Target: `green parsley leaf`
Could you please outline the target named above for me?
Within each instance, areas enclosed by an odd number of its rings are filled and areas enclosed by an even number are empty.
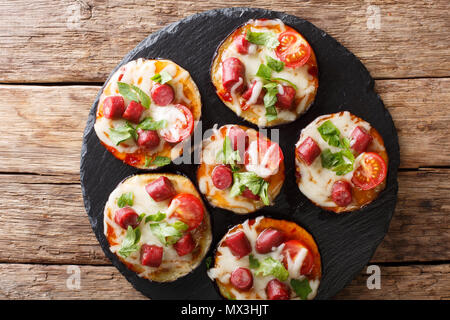
[[[264,101],[264,105],[266,109],[266,113],[265,115],[268,122],[272,121],[276,119],[277,117],[277,111],[275,105],[277,101],[277,97],[278,91],[277,84],[273,82],[271,82],[263,86],[266,90],[266,93],[263,100]]]
[[[134,92],[132,88],[129,84],[122,82],[117,82],[119,93],[126,99],[134,101],[139,102],[139,100],[138,96],[135,91]]]
[[[136,139],[137,141],[137,133],[135,129],[131,124],[127,122],[124,126],[109,129],[110,133],[109,132],[109,137],[111,140],[115,145],[119,145],[120,143],[132,138]]]
[[[277,72],[281,72],[284,68],[285,65],[284,62],[280,61],[269,56],[266,56],[267,66],[273,70]]]
[[[125,193],[120,196],[117,201],[117,204],[119,208],[122,208],[128,205],[128,206],[132,206],[134,202],[134,194],[131,192],[127,192],[129,193]]]
[[[124,239],[118,252],[119,254],[125,258],[126,258],[132,253],[139,250],[140,246],[138,244],[139,241],[141,236],[141,233],[139,228],[134,229],[130,226],[129,225]]]
[[[171,245],[175,243],[182,237],[183,233],[179,230],[176,229],[173,225],[169,224],[166,222],[162,222],[160,223],[156,223],[150,224],[150,228],[152,232],[158,239],[163,245]]]
[[[152,80],[161,84],[164,84],[172,80],[172,76],[166,71],[164,70],[159,73],[154,75],[151,79]]]
[[[261,45],[265,46],[272,49],[276,48],[279,44],[279,42],[275,33],[271,32],[257,32],[247,31],[246,36],[246,40],[254,44]]]
[[[150,105],[151,101],[149,96],[137,86],[131,85],[131,88],[138,94],[141,105],[146,109],[148,109]]]
[[[164,128],[166,126],[166,122],[165,120],[155,121],[150,117],[147,117],[137,125],[136,130],[138,129],[149,130],[156,130]]]
[[[171,159],[168,157],[160,156],[156,156],[152,161],[148,160],[150,158],[146,158],[145,166],[149,167],[150,166],[155,166],[159,167],[167,165],[171,163]]]
[[[220,163],[229,164],[231,165],[232,171],[234,171],[239,170],[235,163],[239,163],[241,162],[241,158],[238,150],[234,150],[232,146],[230,138],[226,136],[223,143],[223,148],[217,153],[216,157],[216,161]]]
[[[308,279],[300,280],[302,281],[295,279],[291,279],[290,284],[293,289],[297,295],[299,297],[303,300],[306,300],[308,296],[312,291],[311,287],[310,287]]]
[[[256,76],[260,77],[266,80],[270,81],[272,74],[272,69],[267,66],[263,64],[261,64],[258,69]]]
[[[317,128],[321,136],[329,145],[337,147],[342,147],[341,145],[340,136],[340,132],[337,127],[335,127],[333,123],[329,120],[327,120],[321,125]]]
[[[257,259],[252,255],[254,254],[250,254],[249,257],[249,265],[250,269],[258,269],[260,267],[260,263],[259,263],[258,259]]]
[[[230,196],[233,197],[239,195],[247,188],[254,194],[260,196],[262,201],[267,205],[270,203],[268,196],[268,185],[269,183],[262,178],[257,175],[253,172],[235,172],[233,175],[233,180],[234,182],[230,191]]]
[[[265,276],[272,275],[281,281],[284,281],[288,279],[289,275],[289,273],[281,262],[272,258],[273,257],[268,257],[266,258],[260,262],[260,266],[256,269],[255,274]]]
[[[162,211],[158,211],[158,213],[151,215],[146,216],[145,221],[145,223],[147,223],[151,221],[156,222],[160,221],[166,218],[166,214],[161,212]]]
[[[286,79],[282,78],[272,78],[271,81],[279,81],[288,83],[290,85],[296,90],[298,89],[296,85],[290,81]]]

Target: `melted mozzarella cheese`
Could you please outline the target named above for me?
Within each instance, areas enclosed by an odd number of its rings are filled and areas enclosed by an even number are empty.
[[[351,182],[351,178],[363,155],[363,153],[356,158],[352,171],[343,176],[339,176],[331,170],[322,167],[320,155],[315,159],[312,164],[308,166],[303,162],[296,159],[296,165],[300,170],[301,178],[298,185],[301,192],[307,196],[313,202],[320,206],[327,207],[332,207],[337,206],[331,198],[332,185],[339,180],[345,180]],[[337,152],[342,149],[337,147],[331,146],[322,138],[317,128],[328,119],[338,128],[341,133],[341,137],[345,137],[350,138],[350,135],[357,126],[361,126],[369,132],[371,127],[369,123],[352,117],[350,113],[346,111],[337,114],[320,116],[302,130],[299,140],[296,145],[297,148],[307,137],[311,137],[318,145],[322,151],[326,149],[330,149],[332,153]],[[349,209],[355,205],[350,204]]]
[[[169,200],[159,202],[155,202],[144,189],[148,181],[143,175],[136,175],[119,184],[115,190],[111,193],[105,206],[104,223],[104,234],[108,237],[108,226],[112,227],[118,244],[110,247],[111,252],[117,254],[126,235],[126,230],[120,227],[114,220],[114,214],[119,208],[117,204],[117,199],[124,193],[132,192],[134,197],[133,206],[131,206],[139,216],[141,213],[154,214],[160,211],[166,213],[167,217],[162,221],[172,222],[168,217],[173,209],[169,208]],[[175,267],[183,261],[189,261],[193,258],[191,254],[180,257],[177,253],[173,246],[164,246],[164,252],[161,266],[159,268],[170,268]],[[145,244],[163,246],[157,238],[152,232],[148,224],[142,223],[138,226],[141,234],[139,245]],[[140,265],[140,252],[136,251],[123,260],[132,264],[136,264]],[[146,270],[138,275],[143,276],[147,276],[158,269],[158,268],[150,267],[141,265]],[[111,211],[111,217],[107,213],[107,209]]]
[[[226,246],[221,245],[226,238],[236,232],[243,231],[250,243],[252,249],[251,254],[260,261],[271,256],[274,260],[282,261],[283,257],[281,254],[285,244],[279,246],[269,253],[263,255],[255,251],[255,246],[258,235],[256,228],[264,217],[260,216],[255,219],[254,225],[249,225],[249,219],[242,224],[242,229],[238,229],[231,233],[227,233],[221,241],[218,246],[216,257],[217,257],[216,263],[214,267],[209,269],[207,273],[212,280],[218,280],[224,284],[229,284],[230,274],[237,268],[242,267],[251,270],[248,256],[238,259],[232,254],[230,249]],[[231,293],[235,296],[237,300],[260,299],[268,299],[265,290],[269,281],[275,278],[272,276],[253,275],[253,286],[251,291],[247,292],[242,292],[231,287]],[[294,267],[298,267],[294,273],[289,267],[289,277],[284,283],[289,286],[290,280],[293,279],[303,280],[306,276],[300,276],[298,272],[306,254],[302,252],[297,257]],[[306,299],[313,299],[316,295],[320,280],[314,279],[308,280],[312,291]],[[291,289],[291,299],[296,299],[295,294]]]

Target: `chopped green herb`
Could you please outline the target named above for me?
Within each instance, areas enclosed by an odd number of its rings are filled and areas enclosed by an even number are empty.
[[[122,208],[128,205],[128,206],[132,206],[134,202],[134,194],[131,192],[127,192],[129,193],[125,193],[120,196],[117,201],[117,206],[118,204],[119,208]]]
[[[131,88],[138,94],[141,105],[146,109],[148,109],[150,105],[151,101],[149,96],[137,86],[131,85]]]
[[[260,263],[259,263],[258,259],[257,259],[252,255],[254,254],[250,254],[249,257],[249,265],[250,269],[258,269],[260,267]]]
[[[241,194],[247,188],[254,194],[260,196],[262,201],[265,205],[269,205],[270,203],[268,196],[268,182],[254,173],[255,172],[235,172],[233,175],[233,183],[232,187],[230,191],[230,196],[234,197]]]
[[[158,239],[163,245],[171,245],[175,243],[182,237],[183,233],[174,226],[174,224],[169,224],[166,222],[159,222],[161,223],[156,223],[150,224],[150,228],[152,232]]]
[[[206,268],[209,269],[210,269],[211,266],[213,261],[213,257],[212,256],[208,256],[205,260]]]
[[[272,78],[271,81],[279,81],[288,83],[290,85],[296,90],[298,89],[296,85],[290,81],[286,79],[282,78]]]
[[[138,218],[138,222],[141,222],[144,218],[146,215],[145,213],[141,213]]]
[[[145,223],[147,223],[151,221],[156,222],[160,221],[166,218],[166,214],[159,211],[158,212],[158,213],[151,215],[146,216],[145,221]]]
[[[141,233],[139,228],[134,229],[130,226],[129,225],[124,239],[118,252],[119,254],[125,258],[126,258],[132,253],[139,250],[140,246],[138,244],[139,241],[141,236]]]
[[[238,166],[235,164],[241,162],[239,151],[233,149],[230,138],[226,136],[223,143],[223,148],[217,153],[216,157],[216,161],[220,163],[229,164],[231,167],[233,171],[234,171],[238,170]]]
[[[277,72],[281,72],[284,68],[284,62],[280,61],[269,56],[266,56],[267,66],[273,70]]]
[[[258,275],[266,276],[271,275],[275,277],[281,281],[284,281],[288,279],[289,275],[289,273],[281,262],[272,258],[273,257],[267,257],[259,263],[259,267],[255,269],[255,274]]]
[[[266,93],[263,100],[266,111],[266,112],[265,116],[268,122],[275,120],[277,117],[277,111],[275,105],[277,101],[277,97],[278,91],[277,84],[273,82],[271,82],[263,86],[266,90]]]
[[[294,291],[297,295],[299,297],[303,300],[306,300],[308,296],[312,291],[311,287],[310,287],[308,279],[300,280],[302,281],[295,279],[291,279],[290,284]]]
[[[137,125],[136,130],[138,129],[149,130],[156,130],[164,128],[166,126],[166,122],[165,120],[155,121],[150,117],[147,117]]]
[[[256,76],[260,77],[268,81],[270,81],[272,74],[272,69],[265,65],[266,64],[261,64],[258,69]]]
[[[112,142],[116,145],[119,145],[120,143],[132,138],[136,140],[138,139],[137,134],[135,129],[130,123],[126,122],[127,123],[123,126],[115,128],[110,128],[109,131],[109,137]]]
[[[171,159],[168,157],[160,156],[156,156],[153,160],[149,160],[149,158],[146,158],[145,166],[147,167],[151,166],[155,166],[159,167],[167,165],[171,163]]]
[[[279,44],[279,42],[275,33],[271,32],[257,32],[247,31],[246,36],[246,40],[254,44],[261,45],[265,46],[272,49],[276,48]]]
[[[152,80],[161,84],[164,84],[172,80],[172,76],[166,71],[164,70],[159,73],[154,75],[151,79]]]
[[[117,82],[119,90],[119,92],[124,98],[141,103],[142,106],[146,109],[148,109],[150,105],[150,97],[143,91],[138,87],[134,85],[132,85],[122,82]]]

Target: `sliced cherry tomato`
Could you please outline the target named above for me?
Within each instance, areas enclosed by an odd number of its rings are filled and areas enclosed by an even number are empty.
[[[194,127],[194,118],[192,113],[190,109],[185,106],[181,104],[178,104],[174,106],[179,109],[185,115],[185,119],[186,120],[182,121],[178,119],[173,123],[168,124],[168,127],[161,130],[161,135],[167,142],[172,143],[177,143],[182,141],[191,135]]]
[[[278,171],[280,163],[283,161],[284,157],[281,149],[278,144],[266,139],[262,138],[258,138],[257,142],[251,142],[249,147],[246,152],[244,158],[246,169],[249,171],[255,171],[255,168],[258,167],[260,172],[267,172],[263,175],[267,177],[274,174]],[[256,149],[254,143],[257,143],[257,158],[255,158]]]
[[[199,198],[191,194],[185,193],[180,193],[173,198],[170,206],[176,207],[171,215],[177,218],[188,225],[189,227],[188,231],[192,230],[198,227],[202,223],[204,215],[204,209],[202,203]]]
[[[358,187],[363,190],[369,190],[374,188],[383,182],[386,177],[387,171],[386,163],[381,156],[376,153],[369,152],[364,154],[359,167],[354,171],[352,179],[352,183]]]
[[[303,247],[308,251],[299,270],[301,275],[306,275],[311,273],[314,263],[314,259],[311,252],[301,241],[297,240],[289,240],[284,243],[284,247],[282,251],[282,255],[284,256],[283,261],[284,266],[288,269],[288,255],[291,261],[294,262],[296,257]]]
[[[286,67],[296,68],[305,64],[308,60],[311,54],[311,48],[309,44],[301,38],[301,36],[295,32],[291,31],[287,31],[279,34],[278,40],[280,44],[275,50],[275,52],[278,58],[285,63]]]

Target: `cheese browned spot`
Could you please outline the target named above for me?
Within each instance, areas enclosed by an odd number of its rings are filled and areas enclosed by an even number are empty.
[[[352,150],[355,157],[355,161],[352,170],[344,175],[339,176],[333,170],[322,167],[321,157],[319,156],[309,165],[302,161],[296,156],[297,183],[301,192],[317,205],[327,210],[337,212],[352,211],[358,209],[374,200],[385,187],[385,182],[381,183],[375,189],[364,191],[354,186],[351,181],[354,172],[358,167],[364,153],[359,154]],[[378,132],[367,122],[347,111],[339,113],[324,115],[317,118],[301,131],[300,137],[295,147],[297,148],[304,141],[310,137],[317,143],[322,153],[325,149],[329,149],[334,153],[342,149],[330,145],[321,136],[317,128],[329,119],[337,129],[341,132],[341,138],[346,138],[351,140],[351,134],[355,128],[359,126],[366,130],[373,137],[373,141],[369,145],[366,152],[374,152],[378,154],[388,163],[388,157],[385,149],[383,140]],[[338,207],[332,199],[332,187],[336,181],[348,181],[352,187],[352,202],[344,207]]]
[[[245,214],[253,212],[263,207],[264,203],[260,200],[257,201],[249,199],[240,195],[233,197],[230,194],[230,188],[223,190],[216,188],[213,183],[211,176],[216,165],[220,164],[217,160],[217,155],[223,148],[223,143],[229,129],[235,125],[225,125],[218,129],[213,130],[213,134],[202,142],[202,160],[197,172],[197,177],[200,191],[204,194],[208,200],[213,206],[227,209],[239,214]],[[270,176],[264,175],[268,171],[263,168],[256,166],[251,167],[257,175],[263,175],[265,180],[269,182],[268,193],[271,204],[280,191],[284,181],[285,176],[284,171],[284,161],[281,161],[279,167]],[[249,137],[249,148],[257,141],[259,134],[253,129],[242,126],[238,126],[246,132]],[[239,171],[246,171],[245,166],[241,163]]]
[[[253,220],[247,220],[243,223],[234,227],[227,232],[219,243],[216,253],[214,266],[208,270],[208,276],[216,282],[222,295],[226,297],[240,300],[257,299],[267,299],[266,291],[266,287],[269,281],[276,278],[272,275],[263,276],[261,275],[256,275],[255,270],[250,267],[250,255],[259,261],[269,257],[277,261],[282,262],[283,258],[282,252],[285,244],[283,243],[277,247],[273,248],[271,252],[263,254],[258,253],[255,249],[255,244],[258,237],[265,229],[272,228],[283,232],[286,241],[293,240],[298,240],[304,244],[309,249],[302,249],[296,256],[294,261],[288,260],[288,270],[289,276],[282,282],[289,286],[292,278],[300,281],[307,280],[311,291],[307,296],[307,299],[312,299],[316,296],[321,277],[321,263],[320,254],[317,246],[312,236],[302,228],[293,222],[268,218],[261,216]],[[224,240],[229,236],[242,230],[251,244],[252,250],[250,254],[239,259],[233,255],[230,249],[225,245]],[[245,268],[251,270],[253,275],[253,286],[249,291],[237,290],[230,282],[230,277],[232,272],[238,268]],[[311,272],[306,275],[301,275],[297,272],[301,267],[309,250],[313,258],[313,266]],[[291,286],[290,295],[290,299],[300,299]]]
[[[201,200],[201,198],[190,180],[182,176],[173,174],[140,174],[128,178],[119,184],[110,195],[105,206],[104,215],[104,233],[110,245],[111,252],[115,253],[122,262],[130,269],[135,272],[141,277],[160,282],[172,281],[190,272],[197,267],[206,254],[212,239],[209,215],[204,207],[204,217],[201,225],[191,232],[192,237],[196,245],[195,249],[190,253],[182,256],[178,255],[173,245],[164,245],[160,241],[152,232],[148,223],[141,221],[138,227],[141,233],[141,237],[138,245],[146,244],[159,246],[164,248],[162,264],[157,268],[142,265],[140,261],[140,251],[135,251],[125,258],[118,253],[121,247],[126,234],[126,230],[120,227],[114,220],[114,214],[119,208],[117,201],[121,195],[131,192],[133,195],[133,205],[130,207],[135,210],[137,214],[153,215],[159,212],[165,213],[166,217],[162,222],[172,223],[176,221],[176,218],[170,216],[174,209],[170,204],[172,199],[157,202],[152,199],[146,191],[145,186],[151,182],[163,176],[167,177],[171,182],[174,188],[177,193],[189,193],[195,196]]]
[[[201,102],[199,90],[187,71],[170,60],[146,60],[141,58],[129,62],[116,71],[106,85],[99,100],[94,128],[100,141],[114,156],[128,164],[139,168],[156,169],[158,166],[145,166],[146,158],[150,160],[154,159],[158,156],[167,157],[172,160],[180,156],[183,149],[165,141],[162,137],[164,130],[169,132],[175,139],[178,133],[170,128],[178,121],[185,119],[183,112],[176,107],[177,104],[183,104],[192,112],[195,124],[200,119],[201,113]],[[149,109],[145,109],[139,120],[150,117],[155,121],[166,120],[166,128],[158,129],[158,133],[161,138],[159,145],[151,150],[140,148],[135,140],[131,138],[117,145],[110,140],[110,129],[122,127],[126,124],[126,120],[121,118],[115,119],[108,119],[103,116],[103,102],[107,97],[120,95],[119,91],[118,82],[123,82],[137,87],[150,97],[153,86],[158,83],[150,79],[162,71],[166,72],[173,78],[167,84],[173,88],[175,97],[172,103],[166,106],[158,106],[152,100]],[[126,107],[130,103],[130,99],[124,98]]]
[[[294,84],[297,88],[292,108],[289,110],[277,108],[278,117],[275,120],[268,122],[265,116],[266,111],[263,103],[256,103],[261,92],[263,83],[262,78],[255,76],[261,64],[267,64],[267,56],[279,60],[274,50],[265,46],[252,44],[250,45],[247,53],[239,53],[234,41],[238,37],[245,35],[247,31],[260,32],[272,32],[278,37],[282,32],[291,31],[299,35],[306,44],[307,42],[296,30],[284,24],[281,20],[276,19],[274,20],[250,20],[243,26],[235,30],[221,45],[218,49],[211,69],[212,81],[216,88],[217,93],[223,102],[238,115],[251,122],[259,126],[272,126],[284,123],[292,122],[308,109],[314,100],[318,86],[317,61],[313,51],[311,48],[311,55],[307,63],[302,66],[294,68],[286,67],[280,72],[272,71],[272,78],[282,78],[287,80]],[[231,57],[237,58],[242,62],[245,67],[245,79],[242,80],[246,88],[250,88],[255,80],[256,82],[250,98],[247,102],[240,94],[233,91],[229,92],[222,86],[222,62]],[[283,88],[279,84],[278,93],[283,94]],[[234,86],[239,88],[239,83]],[[247,103],[248,107],[244,107]]]

